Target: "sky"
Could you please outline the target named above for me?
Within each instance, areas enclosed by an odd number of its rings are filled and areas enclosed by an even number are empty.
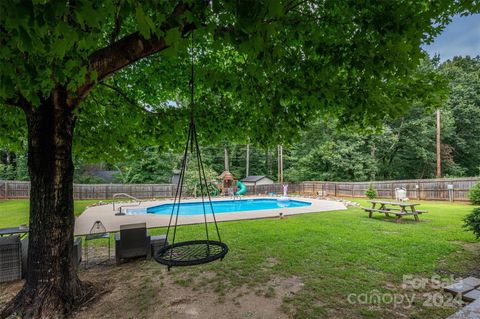
[[[452,21],[443,31],[440,35],[436,37],[433,43],[429,45],[424,45],[423,48],[428,52],[431,57],[438,53],[442,62],[459,55],[464,56],[468,55],[473,56],[480,55],[480,14],[476,14],[464,17],[455,16]]]

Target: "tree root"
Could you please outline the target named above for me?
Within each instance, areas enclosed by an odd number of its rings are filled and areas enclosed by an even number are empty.
[[[105,292],[104,289],[98,293],[97,287],[91,283],[79,281],[75,290],[75,295],[71,294],[67,295],[64,291],[60,291],[53,283],[46,283],[34,288],[25,285],[15,297],[0,310],[0,319],[13,318],[65,318],[76,309],[88,303],[90,303]]]

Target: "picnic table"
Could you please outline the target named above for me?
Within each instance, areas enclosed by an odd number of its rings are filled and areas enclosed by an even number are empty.
[[[372,206],[371,208],[362,208],[367,212],[369,212],[369,218],[371,218],[374,211],[375,212],[384,213],[387,217],[391,214],[396,216],[396,222],[400,222],[402,217],[408,215],[413,215],[416,221],[420,221],[418,215],[428,212],[424,210],[419,210],[415,207],[421,204],[416,203],[406,202],[398,202],[375,200],[371,200]],[[379,205],[377,208],[377,204]]]
[[[29,232],[29,228],[27,227],[12,227],[8,228],[0,228],[0,237],[7,236],[15,235],[16,234],[20,234],[20,237],[23,238]]]

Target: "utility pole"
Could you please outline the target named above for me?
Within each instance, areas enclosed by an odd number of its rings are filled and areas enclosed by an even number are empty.
[[[277,182],[280,183],[280,145],[277,145]]]
[[[440,124],[440,111],[438,108],[436,112],[437,132],[437,174],[437,178],[441,178],[441,140],[440,129],[441,131]]]
[[[371,155],[372,159],[376,162],[376,147],[374,143],[372,141],[371,148]],[[376,176],[376,173],[374,169],[373,169],[370,177],[371,181],[374,181]]]
[[[224,148],[224,161],[225,171],[229,171],[229,161],[227,148]]]
[[[280,183],[280,157],[279,153],[280,155],[279,145],[277,145],[277,182]]]
[[[281,169],[280,174],[281,182],[283,185],[283,147],[284,146],[280,145],[280,162],[281,166],[280,164]]]
[[[250,153],[250,148],[248,143],[246,146],[246,177],[249,176],[249,167],[250,163],[249,159]]]
[[[283,183],[283,149],[282,145],[278,145],[278,162],[277,160],[278,166],[278,177],[277,175],[278,181],[279,183]]]

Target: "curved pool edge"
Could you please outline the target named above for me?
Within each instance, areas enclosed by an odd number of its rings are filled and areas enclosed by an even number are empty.
[[[87,235],[95,221],[100,220],[104,225],[108,232],[115,232],[119,231],[120,225],[145,222],[148,228],[156,228],[168,226],[170,215],[147,214],[116,216],[113,210],[112,203],[107,205],[97,206],[87,208],[75,221],[75,236]],[[309,213],[346,210],[347,208],[340,202],[309,198],[305,197],[294,197],[293,199],[312,203],[311,205],[302,207],[259,210],[215,214],[217,222],[278,217],[281,212],[285,216]],[[179,225],[195,224],[204,222],[204,217],[202,213],[201,215],[179,216]],[[158,201],[148,201],[142,202],[138,208],[145,208],[162,204],[172,204],[174,200],[162,200]],[[258,197],[246,197],[250,199],[272,199],[272,197],[264,196]],[[198,202],[198,199],[188,199],[181,202]],[[207,217],[207,222],[213,222],[213,218],[210,213]],[[226,200],[231,200],[231,198],[215,199],[219,201]]]
[[[300,200],[295,198],[291,198],[287,200],[279,200],[279,198],[265,198],[251,198],[212,200],[213,210],[215,214],[228,214],[240,212],[246,213],[259,210],[282,209],[290,209],[309,206],[313,205],[310,201]],[[124,210],[127,215],[153,214],[158,215],[171,215],[173,207],[173,203],[162,203],[158,205],[139,208],[127,208]],[[179,216],[186,216],[184,217],[199,215],[203,215],[203,210],[202,201],[197,198],[195,201],[180,202],[180,212]],[[211,214],[211,210],[209,206],[209,202],[205,201],[206,214]],[[174,206],[178,208],[178,203]],[[226,203],[230,205],[221,205]]]

